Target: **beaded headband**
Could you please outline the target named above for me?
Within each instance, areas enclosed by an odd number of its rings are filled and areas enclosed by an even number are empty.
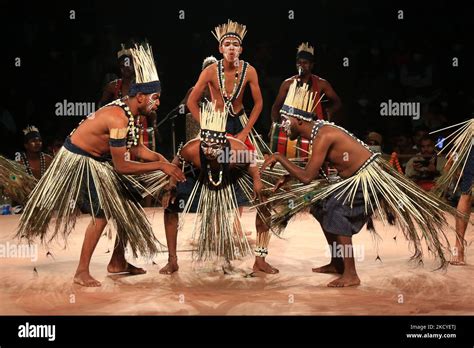
[[[161,86],[155,64],[151,46],[145,42],[144,44],[136,45],[130,49],[135,72],[135,82],[130,87],[128,95],[130,96],[134,96],[139,92],[146,94],[157,93],[161,93]]]
[[[301,119],[305,121],[312,121],[315,115],[314,110],[317,104],[315,101],[316,96],[313,92],[309,90],[309,86],[305,83],[300,87],[297,86],[298,81],[294,80],[290,87],[283,106],[280,111],[282,115],[294,117]]]
[[[212,33],[219,43],[220,45],[224,39],[228,37],[234,37],[238,39],[241,44],[247,32],[246,30],[246,26],[233,21],[229,19],[227,23],[220,25],[215,28],[215,32]]]
[[[226,132],[227,110],[219,111],[216,110],[216,102],[211,102],[207,101],[201,108],[200,114],[201,124],[200,140],[207,142],[213,141],[222,144],[226,143]]]

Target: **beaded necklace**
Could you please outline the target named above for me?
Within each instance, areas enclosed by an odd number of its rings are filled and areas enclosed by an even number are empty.
[[[122,108],[126,114],[128,118],[128,125],[127,146],[128,149],[133,146],[135,146],[138,144],[140,133],[140,128],[139,117],[136,122],[134,116],[131,112],[129,106],[122,101],[123,100],[118,99],[107,105],[116,105]]]
[[[231,100],[232,100],[234,95],[236,94],[238,86],[239,68],[237,67],[234,77],[234,82],[231,94],[229,95],[227,92],[225,84],[225,74],[223,60],[219,63],[219,74],[220,78],[219,81],[221,85],[220,88],[223,98],[226,103]]]
[[[310,145],[311,146],[312,146],[314,138],[321,127],[326,125],[329,126],[336,128],[342,131],[348,135],[353,139],[363,146],[372,153],[374,152],[369,148],[369,146],[362,141],[356,137],[351,133],[342,127],[336,125],[332,122],[325,121],[321,120],[315,120],[317,121],[313,121],[313,127],[311,132]]]
[[[372,153],[372,155],[367,162],[369,162],[375,158],[377,154],[373,154],[373,153],[368,146],[368,145],[356,137],[351,133],[345,129],[341,127],[336,125],[332,122],[325,121],[321,120],[315,120],[317,121],[313,121],[313,125],[310,138],[310,147],[312,147],[314,139],[316,136],[321,127],[325,125],[331,126],[338,129],[342,131],[358,142],[359,144],[363,146]],[[325,179],[329,182],[331,182],[331,180],[321,167],[320,172]]]
[[[128,124],[129,126],[127,138],[127,149],[129,149],[132,145],[135,146],[138,144],[140,133],[141,126],[139,122],[139,117],[136,122],[134,116],[131,112],[129,108],[121,99],[117,99],[106,105],[103,107],[114,105],[118,106],[122,108],[126,114],[128,118]],[[86,117],[78,124],[76,128],[71,131],[70,136],[74,133],[77,128],[89,117]]]
[[[22,160],[25,166],[25,168],[28,174],[32,176],[34,176],[29,162],[27,157],[26,153],[22,152],[21,154]],[[40,177],[42,177],[46,170],[45,160],[44,153],[42,152],[40,152]]]
[[[223,171],[222,164],[220,167],[218,183],[213,180],[212,171],[210,165],[211,164],[207,164],[208,177],[210,182],[212,183],[212,185],[216,187],[221,185],[223,177]]]
[[[223,59],[218,62],[217,71],[218,82],[220,91],[225,104],[233,113],[233,107],[232,103],[235,101],[242,91],[243,83],[246,77],[247,67],[248,69],[248,63],[244,62],[242,69],[242,75],[239,81],[239,70],[237,67],[234,80],[234,84],[231,95],[228,95],[225,86],[225,75],[224,68]]]

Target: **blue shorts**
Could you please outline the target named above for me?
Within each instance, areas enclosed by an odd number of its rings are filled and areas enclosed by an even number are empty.
[[[343,202],[347,195],[342,195],[338,198],[336,197],[340,190],[336,191],[328,197],[316,203],[311,207],[310,212],[319,222],[324,232],[344,236],[351,236],[358,233],[368,221],[372,214],[366,214],[365,209],[365,203],[361,186],[359,185],[351,208],[349,199],[344,205]]]

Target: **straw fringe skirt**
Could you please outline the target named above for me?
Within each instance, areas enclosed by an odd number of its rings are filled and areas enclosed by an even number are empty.
[[[63,237],[65,241],[74,228],[77,217],[80,213],[80,206],[89,205],[93,220],[102,216],[115,225],[118,237],[123,244],[129,246],[134,256],[140,255],[151,257],[158,252],[161,245],[154,235],[151,225],[137,199],[137,192],[142,195],[145,190],[133,177],[118,174],[109,163],[98,161],[90,157],[74,153],[63,147],[57,154],[52,163],[31,194],[21,217],[17,236],[26,238],[30,240],[36,237],[47,243],[59,236]],[[47,229],[52,225],[51,234]]]

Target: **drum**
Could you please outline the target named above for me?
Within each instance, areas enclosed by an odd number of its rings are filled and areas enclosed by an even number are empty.
[[[153,127],[146,127],[148,128],[143,128],[140,133],[141,142],[149,149],[153,151],[157,150],[156,149],[155,136],[155,131]]]
[[[144,133],[144,137],[143,142],[146,147],[153,151],[156,151],[155,135],[155,131],[153,127],[147,127],[145,132]]]
[[[141,127],[140,132],[140,141],[149,149],[153,151],[155,151],[156,147],[155,138],[155,131],[153,127],[149,127],[148,125],[148,121],[146,117],[142,115],[140,115],[140,123]]]
[[[310,156],[311,152],[309,140],[301,137],[299,137],[295,140],[290,140],[282,128],[280,124],[273,122],[271,130],[270,145],[270,149],[274,152],[278,152],[284,155],[288,158],[307,158]]]

